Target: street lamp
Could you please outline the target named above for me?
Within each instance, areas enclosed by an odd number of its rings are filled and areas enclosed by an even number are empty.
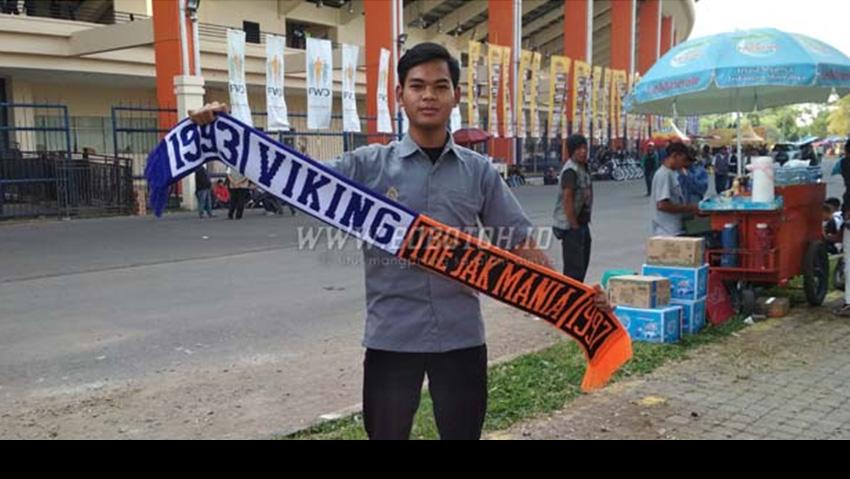
[[[186,8],[190,16],[196,15],[200,5],[201,0],[187,0]]]

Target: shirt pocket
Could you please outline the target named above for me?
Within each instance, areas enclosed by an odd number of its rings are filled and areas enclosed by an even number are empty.
[[[458,227],[475,227],[479,218],[481,198],[476,192],[470,191],[465,191],[449,188],[440,188],[432,191],[429,198],[429,210],[435,219],[451,226]]]

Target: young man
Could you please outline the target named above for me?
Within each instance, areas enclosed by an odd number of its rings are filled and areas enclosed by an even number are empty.
[[[652,180],[659,163],[658,155],[655,150],[655,146],[653,142],[649,142],[647,145],[647,151],[642,160],[642,165],[644,172],[644,177],[647,191],[646,195],[647,197],[651,195]]]
[[[212,183],[207,173],[205,166],[200,166],[195,172],[195,178],[196,190],[195,194],[198,202],[198,213],[200,218],[203,219],[205,212],[209,218],[213,218],[211,193],[212,187]]]
[[[553,214],[554,223],[553,228],[557,237],[561,239],[564,268],[563,272],[567,276],[582,282],[584,281],[589,264],[591,248],[590,226],[593,195],[591,176],[587,169],[588,146],[586,137],[575,134],[567,138],[567,152],[569,159],[565,162],[560,174],[560,186]]]
[[[364,248],[367,311],[363,395],[363,419],[370,439],[408,439],[419,401],[424,378],[427,374],[438,428],[442,439],[479,439],[484,420],[487,400],[487,352],[478,294],[455,282],[398,260],[394,256],[373,248]],[[481,155],[455,144],[448,130],[450,114],[460,98],[459,64],[442,45],[424,42],[407,51],[399,61],[396,96],[409,118],[409,131],[401,140],[385,145],[370,145],[345,154],[332,164],[339,173],[375,191],[385,193],[411,209],[458,228],[475,228],[478,223],[495,229],[494,242],[525,259],[551,268],[549,260],[529,236],[532,225],[499,173]],[[216,112],[227,110],[223,105],[212,104],[191,116],[197,124],[212,122]],[[605,294],[599,289],[597,304],[606,309]]]
[[[729,188],[729,177],[730,167],[728,147],[724,146],[721,151],[716,154],[714,160],[714,167],[715,185],[716,193],[720,194]]]
[[[709,180],[707,171],[696,157],[696,152],[689,150],[685,160],[684,167],[680,171],[679,180],[683,189],[686,203],[690,204],[702,201],[708,189]]]
[[[684,144],[676,142],[668,144],[667,155],[661,166],[655,174],[653,179],[651,203],[654,210],[654,216],[652,222],[652,234],[656,236],[678,236],[684,233],[683,218],[688,215],[692,215],[698,212],[697,204],[687,203],[677,172],[683,168],[688,154],[687,148]]]

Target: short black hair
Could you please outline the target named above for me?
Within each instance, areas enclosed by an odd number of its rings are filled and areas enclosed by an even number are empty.
[[[834,207],[836,211],[840,210],[841,208],[841,200],[837,198],[833,197],[830,197],[824,202]]]
[[[397,72],[399,80],[399,84],[403,86],[409,71],[416,66],[435,60],[444,60],[448,65],[453,88],[458,88],[460,79],[460,66],[458,60],[454,58],[446,48],[436,43],[429,42],[425,42],[416,45],[404,53],[400,59],[397,66]]]
[[[688,148],[684,143],[680,142],[669,142],[666,148],[668,156],[671,156],[678,153],[687,156],[689,155]]]
[[[567,151],[568,156],[573,156],[574,152],[583,146],[587,146],[588,142],[586,138],[582,135],[578,134],[573,134],[568,137],[566,141]]]

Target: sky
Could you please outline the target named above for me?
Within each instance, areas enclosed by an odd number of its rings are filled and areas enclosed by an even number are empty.
[[[694,28],[689,38],[693,39],[702,36],[740,29],[771,27],[790,32],[804,34],[828,43],[850,57],[850,0],[698,0],[695,5],[696,17]]]

